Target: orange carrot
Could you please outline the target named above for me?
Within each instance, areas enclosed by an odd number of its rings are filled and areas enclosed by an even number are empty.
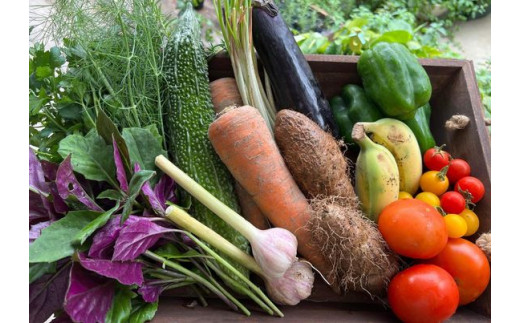
[[[265,230],[271,227],[268,220],[263,214],[247,191],[235,180],[235,191],[238,198],[241,210],[241,215],[252,224],[259,229]]]
[[[244,105],[240,95],[238,87],[234,78],[228,77],[226,78],[221,78],[211,82],[210,85],[212,100],[215,112],[217,115],[227,108],[232,107],[238,107]],[[249,194],[236,180],[234,187],[241,209],[241,215],[259,229],[267,229],[271,226],[268,221]]]
[[[305,226],[312,216],[312,210],[307,200],[292,177],[264,120],[257,109],[250,106],[242,106],[228,111],[213,122],[209,128],[209,138],[216,152],[234,177],[252,197],[255,202],[262,212],[274,226],[284,228],[292,232],[298,239],[298,252],[309,261],[323,274],[327,277],[332,271],[332,266],[329,260],[320,252],[320,248],[313,241],[311,232]]]
[[[225,78],[221,78],[211,82],[210,87],[213,106],[214,104],[214,109],[217,114],[221,112],[226,108],[234,106],[238,107],[244,105],[239,92],[238,87],[234,78],[227,77]]]

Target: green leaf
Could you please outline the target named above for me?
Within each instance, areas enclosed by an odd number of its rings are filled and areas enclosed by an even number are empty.
[[[139,162],[141,169],[150,170],[155,170],[155,157],[161,154],[165,155],[166,153],[162,148],[160,143],[152,133],[150,130],[141,128],[126,128],[122,130],[122,135],[127,145],[132,166]]]
[[[132,291],[125,287],[118,287],[116,291],[112,304],[112,306],[107,313],[105,320],[106,323],[112,323],[127,322],[130,317],[132,310],[132,299],[137,296]]]
[[[201,258],[210,257],[200,253],[195,250],[187,250],[189,251],[183,253],[172,244],[170,243],[163,246],[162,246],[155,251],[155,253],[166,259],[184,259],[200,257]]]
[[[106,224],[114,212],[119,208],[120,203],[121,202],[117,201],[115,206],[111,209],[105,212],[100,215],[77,233],[73,242],[73,244],[78,244],[82,245],[88,237],[94,233],[98,229]]]
[[[69,135],[59,143],[58,153],[64,158],[72,153],[71,162],[74,170],[91,180],[102,181],[106,181],[116,188],[119,186],[115,180],[115,168],[112,145],[108,145],[104,142],[103,138],[99,136],[95,130],[92,130],[84,137],[80,135]]]
[[[74,247],[72,243],[79,232],[99,215],[99,212],[89,211],[71,211],[64,217],[41,231],[41,236],[32,243],[29,248],[29,263],[46,262],[53,262],[72,255],[74,252]]]
[[[72,120],[81,120],[82,116],[82,107],[79,105],[75,103],[66,103],[68,104],[64,104],[58,108],[58,114],[65,119]]]
[[[144,302],[139,304],[133,308],[132,313],[130,319],[128,323],[142,323],[150,321],[155,317],[156,312],[158,308],[158,302],[152,303],[148,303]]]
[[[359,17],[352,20],[347,24],[347,29],[350,30],[354,28],[360,28],[367,24],[368,23],[368,19]]]
[[[35,263],[29,264],[29,284],[33,283],[35,281],[42,276],[49,273],[54,273],[56,270],[56,262],[52,262],[48,263],[47,262],[44,262],[40,263]]]
[[[38,66],[36,69],[36,70],[35,74],[38,79],[42,79],[53,75],[53,69],[48,66]]]
[[[413,39],[413,35],[409,32],[404,30],[393,30],[395,31],[390,31],[383,33],[380,37],[373,40],[371,44],[371,46],[375,45],[376,43],[383,42],[395,42],[405,44]]]
[[[151,124],[143,128],[149,130],[160,145],[162,146],[163,142],[162,143],[163,139],[158,129],[156,124]]]
[[[117,201],[121,200],[123,198],[123,194],[120,191],[112,189],[108,189],[100,193],[96,198],[97,199],[107,199]]]
[[[141,170],[133,175],[131,179],[129,184],[128,197],[123,208],[122,216],[120,221],[123,222],[127,219],[130,214],[132,210],[133,204],[139,194],[144,183],[149,180],[156,174],[155,171],[145,170]]]
[[[61,55],[61,52],[59,48],[55,46],[49,50],[50,56],[50,65],[52,68],[56,68],[60,67],[66,62],[65,58]]]

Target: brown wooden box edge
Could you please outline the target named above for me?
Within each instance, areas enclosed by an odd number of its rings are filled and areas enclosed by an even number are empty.
[[[486,189],[486,195],[478,204],[475,210],[480,220],[479,231],[469,239],[473,241],[482,233],[491,231],[491,157],[490,135],[485,125],[483,112],[472,61],[452,59],[419,59],[429,76],[433,87],[431,103],[432,107],[431,130],[438,144],[446,144],[446,148],[453,156],[467,160],[472,168],[472,175],[482,180]],[[367,295],[353,294],[342,296],[336,295],[322,283],[318,282],[310,300],[293,307],[281,307],[286,317],[283,321],[302,322],[337,321],[362,322],[372,321],[383,322],[395,320],[391,312],[376,305]],[[193,309],[182,306],[188,301],[175,292],[176,298],[162,298],[154,322],[167,322],[250,321],[275,319],[255,310],[255,306],[249,303],[253,312],[252,317],[247,318],[243,315],[230,311],[218,300],[210,300],[210,306],[206,308],[197,307]],[[358,56],[338,55],[305,55],[327,99],[338,94],[342,86],[351,83],[361,84],[356,65],[358,60]],[[491,309],[491,283],[482,296],[470,305],[460,308],[449,322],[465,322],[490,321]],[[229,59],[222,55],[218,55],[209,62],[210,80],[233,76]],[[470,122],[466,128],[461,130],[446,130],[443,123],[455,114],[462,114],[470,117]]]

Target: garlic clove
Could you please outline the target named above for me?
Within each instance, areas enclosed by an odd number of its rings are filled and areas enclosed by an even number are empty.
[[[282,277],[270,280],[266,280],[266,286],[268,294],[273,300],[275,302],[282,305],[297,305],[300,301],[309,297],[312,291],[314,280],[314,274],[310,265],[307,261],[297,260],[292,265]]]
[[[297,239],[290,231],[280,228],[273,228],[265,230],[258,230],[255,235],[254,239],[250,239],[253,255],[258,264],[266,276],[272,278],[281,278],[297,259]]]

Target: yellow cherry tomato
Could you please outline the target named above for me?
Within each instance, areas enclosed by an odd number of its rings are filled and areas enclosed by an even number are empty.
[[[459,215],[466,221],[467,227],[467,231],[465,235],[466,236],[470,236],[472,235],[478,230],[479,226],[479,219],[477,215],[472,211],[468,209],[463,210]]]
[[[398,199],[413,199],[413,196],[409,193],[405,191],[400,191],[398,197]]]
[[[422,192],[418,194],[417,194],[415,198],[416,199],[423,201],[433,206],[434,207],[440,207],[440,200],[438,196],[431,192]]]
[[[448,232],[448,237],[451,238],[459,238],[465,235],[468,227],[464,218],[457,214],[448,214],[444,216],[444,218]]]
[[[449,181],[446,175],[441,172],[437,171],[429,171],[425,173],[420,177],[420,186],[422,191],[434,193],[435,195],[439,196],[446,192],[449,186]]]

